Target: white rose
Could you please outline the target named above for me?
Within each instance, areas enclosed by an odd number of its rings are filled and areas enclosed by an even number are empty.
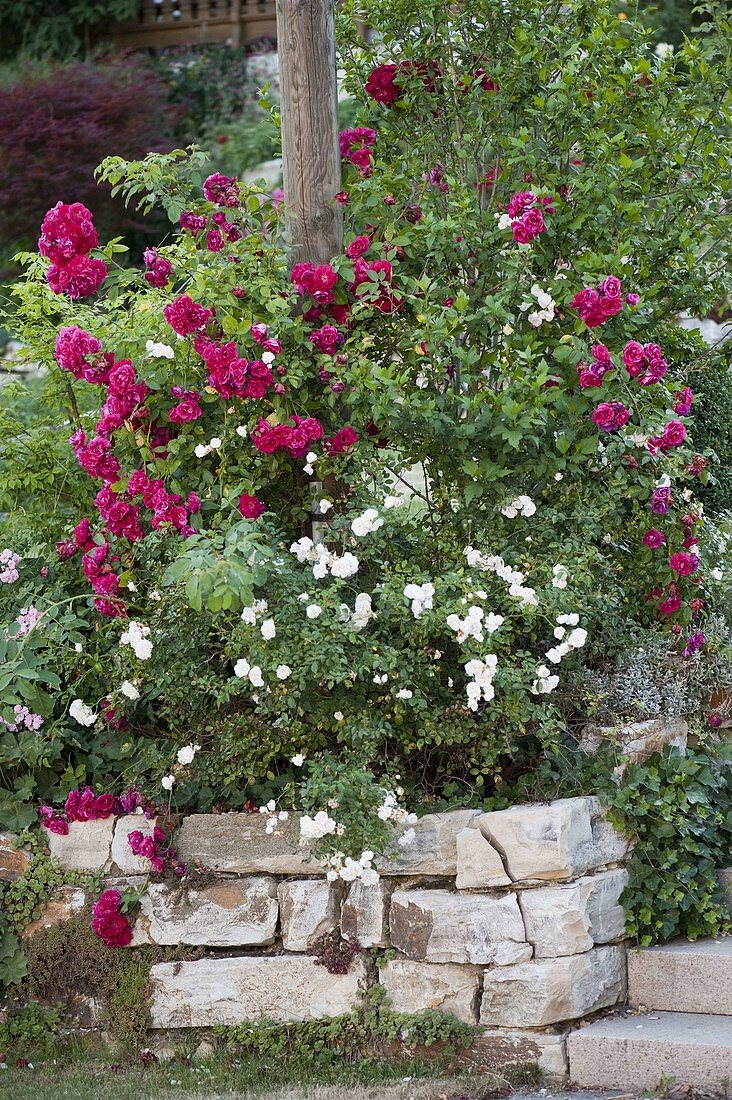
[[[140,697],[140,692],[130,681],[125,680],[119,689],[122,694],[131,700],[138,700]]]
[[[84,726],[91,726],[97,721],[97,715],[82,700],[77,698],[71,704],[69,710],[70,716],[74,718],[78,723]]]

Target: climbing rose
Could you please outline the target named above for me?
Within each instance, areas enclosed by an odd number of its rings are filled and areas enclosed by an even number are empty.
[[[170,260],[158,256],[156,248],[149,248],[144,251],[143,258],[147,269],[145,273],[145,278],[149,285],[158,288],[165,288],[173,271],[173,266]]]
[[[669,568],[681,576],[688,576],[692,574],[697,570],[699,563],[698,555],[681,551],[672,555],[669,560]]]
[[[119,891],[112,889],[104,891],[92,908],[92,926],[95,933],[109,947],[122,947],[128,945],[132,938],[132,929],[128,920],[121,912],[121,896]]]
[[[173,303],[164,306],[163,313],[165,318],[177,334],[184,336],[199,331],[205,326],[213,315],[212,311],[196,303],[188,295],[178,297]]]
[[[657,549],[665,543],[666,537],[664,533],[657,529],[650,529],[645,532],[642,540],[646,546],[652,549]]]
[[[77,255],[67,263],[62,264],[52,263],[49,268],[46,277],[49,286],[55,295],[66,293],[73,299],[90,296],[100,288],[107,275],[107,267],[102,260],[89,257],[85,255]]]
[[[91,212],[81,203],[66,204],[59,201],[44,217],[38,242],[39,252],[56,264],[63,264],[78,256],[87,254],[90,250],[98,246],[98,236],[94,226]]]
[[[599,404],[595,409],[592,415],[593,422],[601,429],[607,431],[617,431],[628,423],[630,416],[630,411],[620,402],[614,401]]]
[[[255,496],[245,493],[240,496],[239,501],[239,510],[244,518],[254,520],[258,518],[266,509],[266,505]]]
[[[219,173],[214,173],[205,180],[203,186],[203,192],[206,199],[220,206],[234,207],[239,205],[238,180],[234,177],[228,177]]]
[[[395,81],[398,70],[398,65],[392,63],[379,66],[372,71],[364,87],[367,94],[377,102],[389,107],[398,97],[401,91]]]
[[[200,405],[201,395],[196,391],[184,391],[181,387],[175,386],[170,393],[179,400],[178,404],[169,410],[168,417],[172,423],[185,423],[197,420],[203,414]]]
[[[685,387],[674,397],[673,410],[678,416],[688,416],[691,411],[691,407],[694,399],[694,395],[692,391],[689,387]]]

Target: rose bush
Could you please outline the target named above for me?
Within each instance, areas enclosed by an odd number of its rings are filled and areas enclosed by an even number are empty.
[[[361,125],[342,136],[345,248],[327,264],[287,264],[279,198],[218,173],[196,186],[195,156],[151,154],[143,163],[105,162],[101,175],[134,201],[162,204],[179,227],[138,270],[117,267],[118,240],[99,247],[84,215],[63,206],[53,215],[51,251],[95,265],[93,277],[64,285],[43,255],[25,255],[26,277],[14,293],[27,353],[49,367],[61,410],[55,423],[12,437],[28,450],[49,439],[62,469],[40,506],[15,467],[11,504],[29,509],[8,532],[15,580],[0,586],[7,627],[3,721],[17,725],[13,708],[31,700],[42,720],[43,751],[22,757],[27,731],[5,734],[9,817],[34,793],[54,801],[84,781],[163,783],[178,807],[262,807],[273,830],[281,806],[303,809],[302,834],[331,848],[334,874],[363,876],[392,823],[423,801],[486,799],[564,734],[573,706],[567,673],[611,663],[632,636],[668,631],[689,660],[704,660],[703,624],[719,583],[709,577],[698,491],[714,471],[692,445],[693,404],[686,372],[703,369],[702,352],[673,340],[678,310],[704,311],[728,289],[730,146],[729,46],[703,40],[664,60],[654,58],[639,28],[613,20],[603,0],[577,0],[549,18],[533,4],[421,5],[419,21],[405,0],[369,0],[370,17],[381,33],[379,52],[359,40],[348,2],[339,20],[347,83],[361,104]],[[171,763],[177,745],[194,737],[202,747],[195,761]],[[28,658],[41,662],[50,690],[40,688]],[[29,631],[20,625],[21,605],[38,617]]]

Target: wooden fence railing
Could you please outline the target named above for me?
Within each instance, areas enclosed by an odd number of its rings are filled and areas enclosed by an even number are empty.
[[[233,46],[243,45],[262,36],[276,38],[275,0],[140,0],[136,18],[109,27],[108,36],[119,46],[125,48],[159,48],[167,46],[200,43],[227,43]]]

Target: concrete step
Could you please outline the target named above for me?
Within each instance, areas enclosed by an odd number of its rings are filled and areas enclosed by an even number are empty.
[[[655,1090],[661,1082],[691,1085],[696,1089],[717,1095],[728,1095],[732,1077],[732,1018],[717,1015],[674,1012],[659,1012],[645,1015],[606,1018],[571,1033],[568,1039],[568,1049],[571,1083],[581,1087],[632,1090],[633,1097],[643,1090]]]
[[[631,1005],[643,1008],[688,1013],[709,1013],[732,1016],[732,937],[720,937],[692,942],[679,940],[662,946],[628,950],[628,1000]]]

